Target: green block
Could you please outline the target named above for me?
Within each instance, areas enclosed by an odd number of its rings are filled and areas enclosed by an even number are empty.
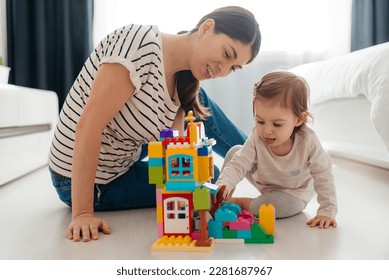
[[[222,232],[223,238],[228,239],[237,239],[237,231],[235,230],[223,229]]]
[[[251,233],[252,239],[266,239],[266,233],[262,227],[260,226],[258,222],[254,222],[251,227],[251,229],[252,235]]]
[[[272,235],[267,235],[266,238],[258,238],[244,239],[245,243],[258,244],[273,244],[274,242],[274,236]]]
[[[161,166],[149,166],[149,183],[152,184],[160,184],[164,182],[164,176],[163,167]]]
[[[208,210],[211,208],[210,193],[209,189],[207,188],[196,188],[193,193],[194,206],[194,210]]]

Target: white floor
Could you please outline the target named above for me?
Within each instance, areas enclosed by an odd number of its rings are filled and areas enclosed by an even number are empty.
[[[216,244],[216,248],[209,253],[173,252],[151,252],[150,248],[156,237],[155,209],[135,210],[98,213],[100,217],[107,219],[112,229],[111,236],[101,235],[98,241],[75,243],[66,239],[64,232],[70,220],[71,214],[70,209],[59,201],[55,192],[51,185],[47,168],[42,168],[19,179],[0,187],[0,260],[50,260],[85,259],[96,260],[101,259],[119,260],[196,259],[285,260],[289,259],[300,260],[312,259],[319,260],[389,260],[389,226],[388,222],[389,206],[389,171],[333,157],[335,179],[337,186],[339,205],[338,228],[326,230],[312,229],[306,226],[305,222],[315,214],[317,204],[313,201],[303,213],[291,218],[276,221],[275,244]],[[243,182],[238,187],[236,194],[248,193],[252,195],[256,193],[247,182]]]

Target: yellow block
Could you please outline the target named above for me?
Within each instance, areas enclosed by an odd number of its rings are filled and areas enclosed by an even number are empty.
[[[213,250],[215,246],[215,240],[211,237],[211,243],[209,247],[196,246],[196,240],[192,240],[189,236],[184,237],[180,236],[164,236],[155,241],[151,248],[152,251],[174,251],[181,252],[179,251],[200,252],[209,252]]]
[[[259,213],[259,223],[264,230],[265,230],[266,234],[272,234],[274,237],[275,231],[275,209],[273,205],[272,204],[268,204],[268,205],[263,204],[260,206]]]
[[[207,156],[200,156],[198,157],[199,169],[198,168],[199,176],[199,180],[202,181],[208,181],[213,178],[211,178],[212,174],[210,174],[209,163],[209,157]]]
[[[163,208],[162,208],[163,206],[161,205],[157,205],[156,207],[157,223],[162,223],[163,221],[163,210],[162,212]]]
[[[148,154],[149,158],[163,158],[164,156],[164,149],[162,143],[163,142],[149,142],[148,147]]]

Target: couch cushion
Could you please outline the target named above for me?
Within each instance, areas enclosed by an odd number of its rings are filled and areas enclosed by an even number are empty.
[[[311,89],[311,104],[316,104],[330,99],[341,98],[355,97],[359,95],[365,95],[367,99],[371,102],[370,118],[375,128],[379,134],[389,153],[389,127],[388,123],[389,115],[389,43],[384,43],[340,56],[322,61],[305,64],[290,69],[290,71],[303,77],[307,80]]]

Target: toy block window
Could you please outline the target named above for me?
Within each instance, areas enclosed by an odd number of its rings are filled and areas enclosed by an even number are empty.
[[[166,218],[169,219],[175,219],[175,201],[168,201],[166,204]]]
[[[181,200],[177,201],[177,207],[178,213],[177,218],[180,219],[185,219],[186,217],[186,208],[187,206],[185,202]]]
[[[187,200],[172,200],[166,202],[166,218],[169,219],[179,219],[185,219],[187,215],[186,216],[188,208],[187,210],[188,205],[187,204]]]
[[[193,157],[185,154],[186,155],[176,155],[169,157],[169,178],[172,179],[192,179],[194,178],[193,169]]]

